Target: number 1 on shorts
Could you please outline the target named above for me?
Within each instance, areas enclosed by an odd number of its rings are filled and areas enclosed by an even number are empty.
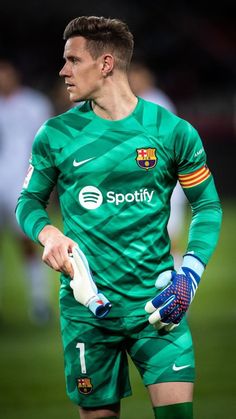
[[[76,349],[77,347],[80,351],[80,356],[81,372],[84,374],[86,374],[87,370],[86,372],[85,354],[85,344],[81,342],[79,342],[78,344],[77,342]]]

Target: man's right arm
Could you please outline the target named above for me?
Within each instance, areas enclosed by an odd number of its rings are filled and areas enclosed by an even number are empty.
[[[46,125],[43,125],[36,135],[33,144],[29,167],[26,175],[21,193],[17,203],[16,212],[16,217],[19,224],[22,229],[29,238],[38,243],[38,235],[44,226],[51,223],[46,210],[51,192],[56,184],[58,176],[58,171],[54,163],[50,145],[47,134],[47,129]]]
[[[73,270],[69,261],[68,252],[71,252],[72,248],[76,243],[67,237],[55,227],[52,226],[46,209],[50,195],[57,181],[58,173],[57,167],[55,167],[46,132],[45,126],[43,126],[36,136],[33,146],[32,157],[22,190],[16,208],[16,217],[20,226],[27,236],[34,241],[44,246],[43,261],[55,270],[63,272],[67,274],[73,274]]]

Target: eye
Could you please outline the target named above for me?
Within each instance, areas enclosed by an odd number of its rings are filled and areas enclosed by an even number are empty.
[[[74,64],[76,64],[81,60],[77,57],[71,57],[70,61]]]

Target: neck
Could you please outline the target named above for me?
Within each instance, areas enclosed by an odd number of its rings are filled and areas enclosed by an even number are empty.
[[[125,77],[120,77],[115,80],[111,78],[106,79],[102,88],[102,94],[92,100],[92,106],[94,113],[102,118],[110,120],[117,120],[122,119],[126,117],[133,112],[137,104],[138,100],[131,90],[127,80]]]

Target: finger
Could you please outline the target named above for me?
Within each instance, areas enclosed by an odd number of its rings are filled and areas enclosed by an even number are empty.
[[[174,295],[172,295],[169,299],[165,301],[163,305],[160,307],[159,308],[160,315],[162,320],[165,322],[169,323],[172,320],[170,319],[169,318],[170,314],[175,310],[176,306],[176,299]]]
[[[156,309],[156,308],[152,303],[152,301],[148,301],[145,306],[145,311],[150,314],[154,312]]]
[[[51,268],[55,270],[60,272],[60,267],[58,263],[57,262],[56,258],[52,255],[50,255],[50,257],[43,258],[43,261]]]
[[[163,322],[160,320],[153,325],[156,330],[160,330],[168,326],[168,323]]]
[[[172,271],[170,270],[166,271],[165,271],[160,274],[159,275],[155,283],[155,287],[158,289],[163,289],[169,284],[170,284],[172,277]]]
[[[66,274],[67,273],[73,280],[74,275],[74,271],[73,267],[72,262],[69,257],[68,260],[66,260],[64,264],[64,268],[63,268]]]
[[[150,315],[148,319],[150,324],[155,324],[157,322],[161,320],[161,318],[159,310],[155,310],[155,312]]]
[[[171,295],[167,298],[165,291],[164,291],[150,301],[146,303],[145,310],[148,313],[152,313],[157,309],[159,309],[161,313],[161,318],[164,315],[168,314],[169,310],[169,305],[174,301],[175,297],[174,295]]]
[[[179,327],[179,323],[175,324],[176,323],[168,323],[170,324],[166,324],[165,327],[165,331],[170,332],[175,329],[178,325]]]
[[[162,306],[165,300],[165,296],[161,293],[155,297],[144,306],[148,309],[146,310],[147,312],[149,312],[151,313],[157,309]],[[150,311],[147,311],[147,310],[150,310]]]
[[[169,308],[168,312],[165,313],[160,310],[160,314],[163,321],[169,323],[173,323],[177,324],[182,318],[185,313],[185,311],[184,313],[179,305],[174,306],[176,307],[172,307],[173,305],[172,303]]]
[[[70,276],[73,278],[74,273],[71,261],[71,259],[68,253],[68,249],[67,246],[63,245],[63,246],[59,248],[56,254],[57,261],[59,266],[60,266],[60,271],[65,274]]]
[[[73,254],[74,248],[78,247],[78,244],[76,242],[72,241],[71,241],[68,246],[68,252],[70,255]]]

